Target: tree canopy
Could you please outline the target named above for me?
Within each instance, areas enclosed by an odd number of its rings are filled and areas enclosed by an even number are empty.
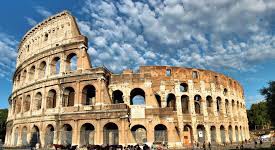
[[[254,130],[255,126],[260,126],[262,128],[270,125],[270,121],[269,117],[268,110],[267,102],[263,101],[265,102],[261,102],[256,104],[252,104],[250,110],[247,111],[248,115],[249,125],[252,130],[253,128]]]
[[[275,125],[275,114],[274,116],[275,112],[275,81],[270,81],[268,84],[268,86],[263,88],[260,90],[261,94],[265,97],[267,104],[269,117],[273,125]]]
[[[6,132],[6,121],[8,114],[8,109],[0,109],[0,139],[4,140],[4,139]]]

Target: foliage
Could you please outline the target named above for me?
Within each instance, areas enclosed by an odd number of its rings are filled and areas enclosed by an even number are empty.
[[[268,83],[268,87],[265,87],[260,90],[261,94],[265,97],[267,104],[268,108],[269,118],[270,118],[273,125],[275,125],[275,114],[274,116],[275,112],[275,81],[271,81]]]
[[[8,109],[0,109],[0,139],[4,140],[4,139],[6,132],[6,121],[8,114]]]
[[[256,125],[264,127],[262,126],[268,126],[270,124],[270,120],[269,118],[267,102],[259,102],[261,103],[253,104],[252,103],[250,110],[247,111],[248,115],[249,124],[250,128],[254,129],[255,128],[255,124]]]

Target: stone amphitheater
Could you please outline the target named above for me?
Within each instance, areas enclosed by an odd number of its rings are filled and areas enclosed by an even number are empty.
[[[13,78],[13,88],[9,100],[10,105],[8,118],[5,147],[14,147],[39,144],[40,148],[50,147],[54,144],[69,144],[81,146],[89,144],[99,145],[104,144],[121,144],[119,145],[161,143],[173,147],[184,147],[196,142],[227,143],[236,143],[249,139],[248,119],[247,119],[243,89],[239,82],[225,75],[212,71],[199,69],[167,66],[140,66],[139,71],[125,70],[119,74],[113,73],[104,67],[93,67],[87,51],[88,47],[88,39],[80,33],[75,19],[67,10],[46,19],[27,32],[18,46],[18,54],[16,68]]]

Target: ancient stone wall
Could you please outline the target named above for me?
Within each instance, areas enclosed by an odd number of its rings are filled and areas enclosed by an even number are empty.
[[[139,71],[126,70],[119,74],[115,74],[103,67],[92,68],[87,50],[87,38],[80,33],[75,20],[68,12],[64,11],[45,20],[27,32],[19,46],[19,51],[16,68],[13,79],[13,89],[9,100],[10,104],[5,145],[10,146],[34,145],[38,142],[41,147],[49,147],[53,144],[70,144],[82,146],[89,144],[119,144],[123,145],[141,143],[165,143],[172,147],[181,147],[191,145],[194,141],[216,143],[239,142],[249,138],[248,124],[242,86],[235,80],[222,74],[207,70],[164,66],[141,66]]]

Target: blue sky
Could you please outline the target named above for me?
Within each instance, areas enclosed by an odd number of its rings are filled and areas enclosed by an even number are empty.
[[[81,32],[89,38],[89,52],[93,66],[99,66],[104,65],[114,72],[119,72],[123,69],[129,68],[137,70],[139,65],[168,65],[208,69],[223,73],[239,81],[244,87],[247,107],[254,103],[263,99],[259,93],[259,89],[267,85],[266,83],[275,78],[275,4],[275,0],[207,0],[203,1],[173,0],[131,0],[107,1],[97,0],[85,1],[63,0],[55,1],[45,0],[41,1],[19,0],[11,0],[7,1],[1,1],[0,10],[0,58],[0,108],[5,108],[9,106],[7,100],[11,92],[11,81],[12,75],[15,69],[15,63],[17,46],[22,37],[30,28],[50,15],[54,14],[66,9],[70,11],[77,19]]]

